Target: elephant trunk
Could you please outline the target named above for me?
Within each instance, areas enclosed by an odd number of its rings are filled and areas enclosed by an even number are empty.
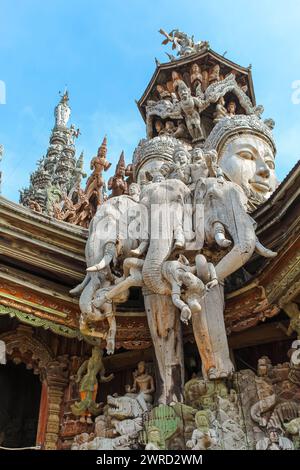
[[[69,291],[70,295],[74,296],[78,296],[84,289],[88,284],[90,280],[90,276],[91,275],[87,274],[82,282],[74,288]]]
[[[104,251],[104,255],[100,262],[99,263],[87,268],[86,271],[89,272],[95,272],[103,270],[103,269],[109,265],[116,253],[116,248],[115,243],[112,242],[108,242],[105,246]]]
[[[86,316],[91,314],[92,312],[92,301],[97,290],[98,289],[99,289],[101,285],[101,281],[97,274],[91,274],[90,277],[88,284],[86,285],[82,292],[79,300],[79,304],[82,315]]]
[[[166,241],[151,240],[147,255],[143,267],[143,279],[144,283],[148,289],[157,294],[166,295],[170,294],[170,290],[167,285],[167,284],[162,275],[162,266],[163,262],[167,259],[170,254],[171,250],[170,243]]]

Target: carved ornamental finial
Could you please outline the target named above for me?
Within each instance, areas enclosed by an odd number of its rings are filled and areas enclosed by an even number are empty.
[[[176,50],[177,54],[177,58],[171,54],[167,54],[171,61],[175,60],[178,58],[184,57],[191,54],[202,52],[209,49],[209,44],[207,41],[203,41],[195,42],[194,36],[189,37],[187,34],[177,29],[173,29],[169,34],[161,28],[158,32],[163,35],[165,38],[161,44],[167,45],[168,43],[172,43],[172,50]]]

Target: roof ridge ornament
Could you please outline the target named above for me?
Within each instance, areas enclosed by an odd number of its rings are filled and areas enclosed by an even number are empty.
[[[177,54],[177,58],[173,54],[166,53],[170,60],[173,61],[191,54],[202,52],[208,50],[210,47],[208,41],[201,41],[195,42],[194,36],[189,36],[185,33],[177,29],[173,29],[169,34],[164,30],[160,28],[159,33],[163,35],[165,38],[162,42],[163,45],[167,45],[168,43],[172,43],[172,50],[176,50]]]

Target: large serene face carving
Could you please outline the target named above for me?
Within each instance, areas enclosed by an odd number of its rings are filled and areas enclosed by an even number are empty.
[[[228,140],[224,145],[220,153],[219,164],[225,174],[231,181],[235,182],[241,186],[250,200],[256,205],[263,202],[268,199],[272,192],[276,189],[277,181],[275,174],[274,152],[271,146],[261,137],[251,134],[244,133]]]

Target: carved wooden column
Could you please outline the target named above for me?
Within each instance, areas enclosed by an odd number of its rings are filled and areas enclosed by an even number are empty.
[[[66,361],[60,359],[52,362],[47,365],[47,379],[46,377],[48,388],[48,418],[47,422],[44,446],[44,450],[53,450],[57,449],[57,443],[59,436],[60,426],[61,408],[63,401],[64,393],[65,389],[68,384],[68,370]]]
[[[174,306],[169,296],[154,294],[149,294],[144,291],[144,299],[148,322],[156,358],[158,369],[156,383],[159,403],[166,404],[183,400],[182,392],[184,383],[184,368],[183,347],[181,326],[178,311]]]

